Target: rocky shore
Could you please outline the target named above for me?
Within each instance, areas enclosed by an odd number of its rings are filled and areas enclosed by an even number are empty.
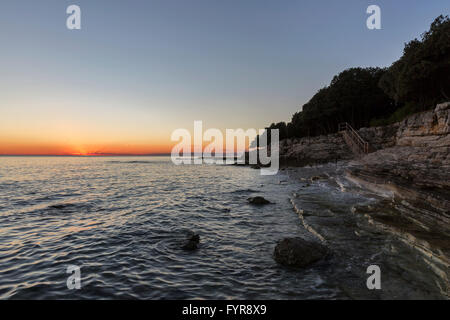
[[[364,155],[352,153],[340,133],[310,138],[294,139],[287,139],[280,142],[280,164],[286,166],[302,166],[346,160],[347,166],[345,176],[349,181],[383,195],[386,200],[377,207],[355,207],[354,213],[368,218],[372,224],[392,234],[410,246],[418,250],[432,271],[443,280],[439,285],[443,294],[449,297],[450,244],[450,102],[440,104],[433,110],[412,115],[400,122],[384,127],[361,128],[357,133],[370,144],[370,152]],[[393,210],[387,210],[390,206]]]
[[[352,153],[340,133],[324,136],[296,139],[288,139],[280,141],[280,164],[287,166],[302,166],[346,160],[351,160],[348,172],[348,178],[366,182],[368,186],[382,189],[393,196],[411,201],[413,204],[437,213],[425,215],[419,219],[447,230],[450,224],[450,102],[436,106],[434,110],[413,115],[398,123],[388,126],[381,127],[361,128],[358,132],[369,144],[371,152],[363,156]]]
[[[361,158],[351,162],[351,166],[348,172],[349,177],[368,182],[368,186],[377,187],[387,191],[400,200],[406,200],[414,206],[422,209],[423,215],[413,218],[428,226],[448,233],[450,224],[450,103],[439,104],[433,111],[416,114],[409,117],[401,122],[388,127],[373,128],[372,132],[376,132],[375,137],[383,136],[386,131],[391,133],[377,147],[385,143],[384,147]],[[372,144],[374,140],[369,134],[370,130],[361,128],[360,134]]]

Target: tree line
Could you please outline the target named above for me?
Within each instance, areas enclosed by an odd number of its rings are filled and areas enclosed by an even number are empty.
[[[384,125],[400,121],[407,115],[432,108],[438,103],[450,100],[450,17],[441,15],[434,20],[429,30],[422,34],[420,39],[415,39],[405,44],[403,55],[388,68],[351,68],[344,71],[334,77],[329,85],[319,90],[307,103],[302,106],[302,110],[294,114],[290,122],[272,123],[268,129],[279,129],[280,139],[296,137],[306,137],[334,133],[338,131],[338,123],[347,122],[357,129],[361,127]]]

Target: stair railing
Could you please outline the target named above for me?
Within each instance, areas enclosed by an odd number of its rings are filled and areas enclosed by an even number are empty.
[[[343,132],[350,140],[345,139],[348,145],[349,143],[353,144],[357,148],[360,153],[363,153],[368,154],[369,152],[369,145],[359,134],[355,129],[353,129],[349,123],[345,122],[346,123],[340,123],[338,128],[340,132]]]

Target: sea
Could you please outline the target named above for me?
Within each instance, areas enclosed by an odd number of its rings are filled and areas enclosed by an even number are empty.
[[[371,192],[345,178],[346,162],[312,167],[280,169],[277,175],[265,176],[259,170],[244,166],[226,165],[174,165],[169,157],[61,157],[25,157],[0,157],[0,299],[439,299],[443,298],[436,277],[419,252],[403,241],[371,224],[366,215],[356,213],[354,209],[386,202],[385,196]],[[320,261],[304,268],[293,268],[278,264],[273,257],[274,248],[279,241],[289,237],[297,237],[320,242],[330,248],[330,254]],[[381,273],[381,289],[369,289],[367,283],[369,276],[368,267],[377,265]],[[201,237],[197,250],[183,250],[183,244],[193,232]],[[273,203],[257,207],[249,203],[247,198],[261,196]],[[75,275],[80,288],[71,285]]]

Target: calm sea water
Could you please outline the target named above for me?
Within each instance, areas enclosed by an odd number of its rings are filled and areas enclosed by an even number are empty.
[[[246,167],[208,165],[175,166],[165,157],[1,157],[0,162],[0,298],[5,299],[229,299],[329,299],[362,298],[435,298],[440,296],[427,269],[416,253],[389,236],[372,229],[351,213],[351,206],[377,202],[376,196],[353,189],[343,179],[333,166],[280,171],[277,176],[260,176],[259,171]],[[317,213],[317,223],[314,227],[326,238],[333,252],[331,256],[309,268],[298,270],[279,266],[272,257],[274,247],[283,237],[300,236],[313,239],[313,235],[305,229],[293,206]],[[369,291],[366,286],[366,267],[375,263],[381,265],[383,273],[383,290],[377,292]],[[81,267],[81,290],[69,290],[66,285],[68,264]],[[199,249],[192,252],[181,250],[181,242],[191,230],[201,236]],[[262,207],[250,206],[246,199],[257,194],[276,203]],[[319,173],[328,175],[328,179],[309,184],[304,179]]]

